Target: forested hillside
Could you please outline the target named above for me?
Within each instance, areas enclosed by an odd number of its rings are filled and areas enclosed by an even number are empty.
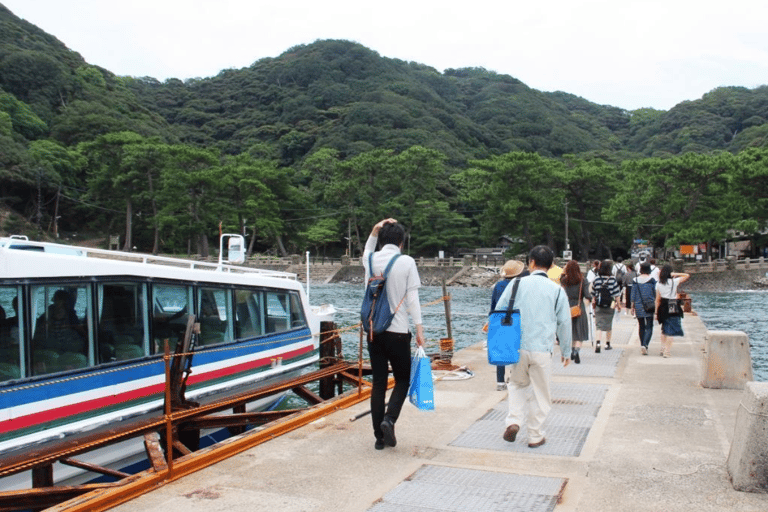
[[[567,207],[570,214],[569,239],[578,258],[625,251],[633,237],[652,238],[657,245],[716,240],[744,219],[743,229],[765,227],[764,196],[745,185],[764,181],[765,149],[768,145],[768,88],[723,87],[666,111],[643,109],[632,111],[592,103],[566,92],[545,93],[531,89],[517,79],[480,68],[437,70],[422,64],[386,58],[354,42],[329,40],[294,47],[277,57],[258,60],[248,68],[224,70],[214,77],[187,80],[122,77],[87,63],[55,37],[22,20],[0,5],[0,195],[3,207],[13,211],[0,232],[36,231],[37,237],[63,230],[120,234],[125,249],[207,253],[209,242],[215,242],[219,221],[230,230],[247,231],[252,252],[344,251],[349,232],[358,251],[378,216],[397,216],[414,235],[410,251],[428,256],[439,250],[494,245],[501,234],[522,240],[519,248],[544,241],[561,251],[564,247],[563,218]],[[738,202],[716,221],[706,221],[718,196]],[[635,183],[630,172],[640,166],[657,181]],[[677,202],[668,208],[658,202],[671,187]],[[649,203],[640,203],[630,186],[644,186]],[[690,180],[692,198],[676,193]],[[628,209],[614,203],[618,196],[634,204]],[[746,190],[752,202],[747,205],[737,192]],[[671,214],[685,225],[668,226]],[[642,210],[656,212],[652,223]],[[693,229],[705,219],[708,228]]]

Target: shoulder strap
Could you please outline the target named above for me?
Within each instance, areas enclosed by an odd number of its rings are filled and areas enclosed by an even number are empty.
[[[395,254],[391,259],[385,269],[383,275],[384,279],[386,279],[388,274],[392,267],[395,261],[400,255],[401,254]]]
[[[637,288],[638,293],[642,302],[644,299],[642,291],[643,287],[642,286],[636,278],[635,281],[638,287]]]
[[[514,303],[519,284],[521,278],[515,278],[514,281],[512,290],[510,298],[508,303],[507,314],[510,315],[512,314],[514,307]]]

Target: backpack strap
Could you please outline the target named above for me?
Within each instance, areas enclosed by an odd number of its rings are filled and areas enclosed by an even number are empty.
[[[369,272],[371,277],[375,276],[374,275],[373,266],[373,256],[374,252],[372,251],[373,252],[369,253]]]
[[[392,267],[395,261],[401,255],[398,253],[393,256],[386,267],[383,274],[384,279],[386,279],[388,275],[388,274]]]

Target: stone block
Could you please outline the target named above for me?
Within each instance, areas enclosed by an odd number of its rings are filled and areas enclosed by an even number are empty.
[[[744,389],[745,384],[753,379],[751,357],[748,336],[742,331],[708,331],[705,340],[705,368],[702,386],[706,388],[727,389]]]
[[[734,490],[759,493],[768,493],[768,444],[766,440],[768,436],[768,383],[762,382],[747,382],[737,413],[734,435],[726,465]]]

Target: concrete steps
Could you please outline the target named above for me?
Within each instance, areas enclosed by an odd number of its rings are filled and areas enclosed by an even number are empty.
[[[331,264],[323,265],[315,264],[310,266],[310,271],[309,275],[310,279],[310,284],[324,284],[330,282],[334,275],[343,268],[341,264]],[[286,271],[297,274],[299,281],[306,284],[307,276],[306,265],[302,264],[303,265],[291,265]]]

